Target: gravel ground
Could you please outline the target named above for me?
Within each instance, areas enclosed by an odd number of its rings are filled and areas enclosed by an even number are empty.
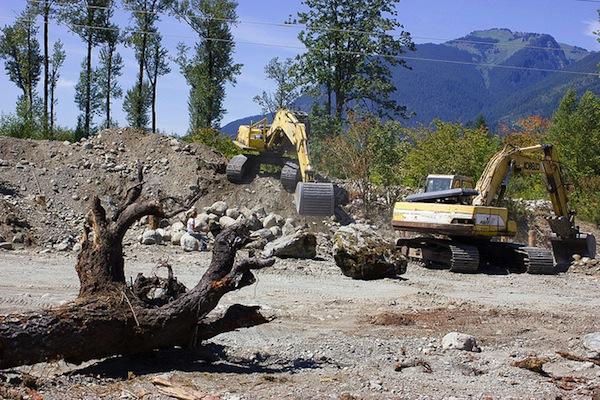
[[[268,324],[222,335],[212,340],[216,361],[209,363],[182,351],[164,352],[137,358],[113,358],[80,365],[45,364],[24,368],[28,373],[49,378],[39,391],[47,399],[80,398],[124,398],[163,399],[150,380],[159,375],[184,387],[219,396],[223,399],[365,399],[520,398],[600,398],[600,368],[591,363],[564,360],[555,351],[591,356],[582,346],[581,337],[587,333],[600,330],[599,314],[598,277],[569,273],[556,276],[506,275],[462,275],[411,267],[401,280],[356,281],[342,276],[330,258],[319,261],[279,260],[272,269],[258,272],[258,283],[226,296],[219,307],[237,303],[259,305],[276,319]],[[0,314],[57,305],[73,298],[78,290],[74,255],[40,254],[19,250],[0,254]],[[159,259],[169,259],[179,279],[189,287],[198,280],[210,260],[210,253],[184,253],[174,247],[153,246],[151,250],[133,247],[128,250],[127,274],[133,276],[139,271],[149,274]],[[452,330],[474,335],[482,351],[478,353],[441,349],[441,338]],[[550,357],[544,369],[554,377],[568,377],[559,381],[511,365],[528,356]],[[415,362],[423,364],[396,371],[396,364]]]

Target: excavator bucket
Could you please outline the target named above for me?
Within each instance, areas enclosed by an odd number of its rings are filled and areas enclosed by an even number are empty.
[[[596,254],[596,240],[593,234],[581,234],[576,238],[563,238],[557,237],[551,238],[552,249],[556,264],[560,266],[568,266],[573,261],[572,256],[576,254],[584,257],[595,258]]]
[[[299,182],[296,187],[294,198],[298,214],[303,215],[324,216],[333,215],[335,206],[335,196],[333,184],[329,183]]]

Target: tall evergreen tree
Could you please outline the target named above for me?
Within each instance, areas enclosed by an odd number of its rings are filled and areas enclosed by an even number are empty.
[[[156,134],[156,111],[157,89],[158,78],[171,72],[167,59],[168,55],[168,52],[166,48],[162,47],[162,40],[161,35],[157,34],[151,38],[149,49],[149,55],[146,66],[151,95],[151,100],[152,132]]]
[[[49,64],[50,69],[49,78],[49,101],[50,105],[49,122],[49,137],[53,139],[54,133],[55,111],[56,100],[55,97],[55,92],[60,76],[60,69],[64,63],[66,56],[62,42],[59,40],[53,44],[53,52]]]
[[[233,62],[233,54],[235,45],[231,31],[230,24],[237,19],[236,7],[238,3],[232,0],[181,0],[176,7],[176,15],[181,19],[187,22],[199,36],[199,41],[194,48],[194,53],[192,57],[188,57],[189,49],[181,43],[178,47],[178,55],[176,60],[190,87],[188,105],[190,117],[190,131],[195,131],[202,128],[218,127],[224,113],[223,102],[225,95],[225,84],[236,84],[235,76],[240,73],[241,65]]]
[[[263,91],[261,95],[257,95],[253,99],[256,103],[260,105],[264,114],[274,113],[281,108],[289,108],[300,96],[299,86],[296,78],[292,75],[291,71],[293,66],[293,59],[288,59],[281,61],[276,57],[269,61],[265,68],[265,73],[268,78],[275,81],[276,84],[275,93],[270,93]]]
[[[306,26],[298,37],[308,50],[299,57],[298,75],[317,97],[324,89],[326,97],[326,112],[340,120],[349,104],[358,104],[362,106],[376,105],[381,114],[404,114],[405,108],[396,103],[388,97],[396,89],[391,80],[390,66],[407,65],[399,56],[408,50],[414,50],[415,46],[409,33],[405,31],[394,32],[404,27],[398,22],[396,7],[398,0],[304,0],[303,4],[309,9],[298,13],[298,22]]]
[[[40,79],[42,60],[39,47],[39,43],[36,37],[38,29],[35,25],[35,10],[28,6],[18,17],[13,25],[8,25],[3,28],[0,35],[0,58],[5,59],[5,69],[9,78],[22,92],[17,105],[17,112],[19,116],[31,124],[34,120],[35,88]]]
[[[123,63],[123,59],[117,51],[120,36],[119,31],[110,21],[113,15],[115,2],[111,1],[107,9],[105,15],[107,19],[105,26],[115,28],[106,31],[104,39],[104,45],[101,49],[99,55],[99,65],[96,72],[97,82],[99,89],[99,95],[103,100],[103,106],[105,113],[105,121],[101,127],[110,128],[113,124],[111,113],[111,99],[122,97],[122,90],[117,81],[117,78],[122,75]]]
[[[160,36],[158,36],[156,23],[159,21],[161,13],[165,12],[172,4],[174,0],[123,0],[124,5],[131,12],[134,25],[126,39],[126,44],[134,49],[136,59],[138,63],[138,73],[136,85],[127,92],[126,101],[135,103],[124,103],[124,109],[128,114],[127,119],[133,127],[144,128],[148,125],[148,117],[147,115],[149,106],[152,102],[151,98],[153,85],[145,77],[149,61],[154,56],[152,47],[157,40],[160,49]]]
[[[116,28],[109,23],[110,19],[106,14],[113,0],[79,0],[79,1],[71,3],[63,11],[61,16],[68,24],[71,30],[81,37],[86,45],[86,56],[82,65],[83,70],[79,82],[79,90],[76,94],[76,102],[82,112],[81,127],[80,131],[82,135],[86,137],[90,135],[92,126],[95,102],[97,95],[97,87],[93,88],[93,73],[92,52],[93,48],[106,40],[106,35]]]

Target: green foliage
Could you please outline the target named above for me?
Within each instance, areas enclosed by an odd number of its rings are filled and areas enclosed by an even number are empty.
[[[57,99],[55,97],[55,93],[59,78],[60,78],[60,69],[63,65],[66,58],[66,54],[63,48],[62,41],[58,40],[53,44],[53,51],[49,63],[49,91],[50,97],[49,102],[50,106],[49,121],[49,138],[53,138],[54,134],[55,118],[55,107],[57,103]]]
[[[275,113],[278,109],[291,107],[295,100],[299,98],[301,94],[299,87],[298,79],[292,75],[291,71],[293,66],[293,60],[288,58],[281,62],[277,56],[269,61],[265,68],[265,73],[268,78],[275,81],[276,87],[274,94],[263,91],[261,95],[257,95],[253,99],[262,109],[263,114]]]
[[[34,125],[34,105],[36,101],[35,88],[40,79],[43,58],[40,53],[39,43],[36,37],[38,29],[35,25],[35,10],[28,6],[19,16],[13,25],[8,25],[3,28],[0,34],[0,58],[5,59],[5,70],[9,78],[22,92],[17,109],[20,118],[26,119],[28,125]]]
[[[110,42],[101,48],[99,56],[99,65],[95,73],[96,81],[98,88],[98,95],[102,100],[102,105],[105,111],[105,120],[101,127],[110,128],[114,123],[111,116],[111,101],[116,98],[121,98],[123,94],[122,90],[116,79],[121,76],[124,65],[122,57],[116,50],[116,42]]]
[[[200,129],[195,132],[184,137],[185,141],[204,144],[216,150],[228,159],[236,155],[241,154],[239,148],[232,142],[230,138],[222,134],[218,130],[211,128],[207,128],[203,129]]]
[[[297,75],[316,97],[325,90],[327,112],[340,120],[348,104],[363,106],[377,105],[378,112],[385,115],[389,110],[394,114],[401,114],[405,110],[388,97],[397,89],[392,82],[390,67],[406,64],[396,56],[415,48],[409,33],[404,31],[392,34],[397,29],[403,29],[397,18],[396,4],[399,0],[375,0],[366,2],[361,0],[338,0],[333,5],[330,1],[318,0],[304,0],[303,4],[308,9],[298,13],[298,22],[306,26],[298,37],[308,50],[298,57]],[[393,57],[373,57],[372,54],[385,54]],[[364,31],[376,33],[367,35]]]
[[[499,149],[500,141],[497,137],[493,136],[485,129],[466,128],[459,124],[447,123],[436,120],[434,129],[421,128],[408,132],[413,147],[408,151],[404,161],[405,183],[414,187],[420,186],[428,174],[451,174],[455,173],[472,177],[476,181],[480,176],[485,166],[493,154]]]
[[[76,138],[80,139],[83,137],[87,137],[91,134],[95,133],[96,129],[91,122],[94,114],[98,114],[101,110],[102,104],[102,99],[99,86],[94,71],[89,75],[86,66],[87,62],[85,58],[82,63],[82,67],[78,81],[75,87],[75,102],[81,112],[82,122],[81,129],[76,129],[77,135],[81,135]],[[86,126],[86,115],[88,115],[90,123]]]
[[[126,119],[129,125],[135,127],[135,126],[144,127],[148,126],[150,120],[147,112],[151,104],[150,89],[149,83],[145,81],[141,88],[137,85],[127,91],[123,103],[123,109],[126,114]],[[142,105],[141,109],[138,105]]]
[[[7,115],[0,115],[0,135],[24,139],[45,139],[42,121],[39,119],[30,120],[24,119],[15,114],[11,114]],[[75,137],[73,131],[67,128],[61,127],[55,127],[52,139],[62,141],[67,140],[74,141]]]
[[[233,63],[233,54],[235,46],[230,26],[232,21],[237,19],[236,7],[238,2],[230,0],[183,0],[177,5],[176,16],[184,20],[195,30],[201,40],[194,46],[194,53],[192,57],[188,58],[189,48],[179,43],[176,61],[190,88],[188,106],[190,117],[190,133],[203,128],[218,128],[224,112],[223,105],[225,94],[225,84],[236,84],[235,77],[240,73],[241,65]]]
[[[555,145],[560,157],[563,172],[574,187],[572,198],[573,205],[582,218],[588,219],[600,224],[600,209],[598,205],[600,201],[600,153],[597,148],[600,141],[600,98],[588,91],[579,99],[574,91],[568,91],[561,102],[553,117],[548,136],[549,142]]]

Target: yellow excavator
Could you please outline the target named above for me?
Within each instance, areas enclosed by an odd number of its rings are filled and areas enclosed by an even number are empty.
[[[228,180],[234,183],[246,183],[257,173],[261,164],[275,165],[281,167],[280,181],[285,190],[295,193],[294,200],[299,215],[334,215],[335,199],[333,183],[316,182],[315,172],[311,164],[308,149],[308,131],[307,114],[286,109],[281,109],[276,112],[271,125],[266,118],[250,125],[241,125],[238,129],[237,138],[232,142],[241,149],[244,154],[234,156],[229,162],[226,169]]]
[[[481,266],[490,265],[503,266],[515,271],[536,274],[554,274],[568,267],[574,254],[594,258],[596,253],[596,241],[593,235],[580,232],[574,221],[575,213],[569,208],[567,190],[562,175],[556,152],[552,145],[542,145],[521,148],[508,145],[490,159],[482,175],[474,187],[472,179],[458,175],[428,175],[425,192],[407,196],[406,201],[395,203],[392,224],[395,230],[427,234],[419,237],[398,239],[397,244],[408,257],[429,266],[447,267],[454,272],[477,272]],[[551,239],[552,251],[542,248],[506,242],[506,237],[515,237],[517,230],[516,222],[509,219],[508,209],[501,206],[510,177],[516,173],[543,174],[555,215],[546,217],[554,235]]]

